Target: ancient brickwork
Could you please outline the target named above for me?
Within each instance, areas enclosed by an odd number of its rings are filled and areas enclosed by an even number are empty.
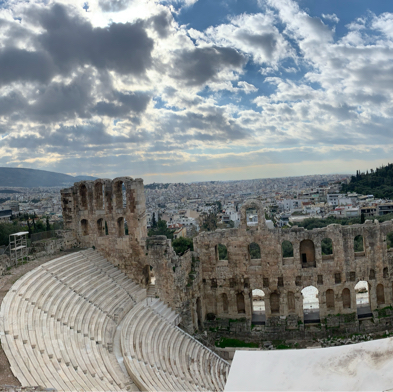
[[[200,233],[194,240],[194,252],[189,252],[179,258],[173,251],[170,240],[163,236],[147,237],[144,188],[142,180],[123,176],[112,181],[104,179],[77,183],[71,188],[62,191],[63,214],[66,228],[73,229],[81,246],[94,247],[141,285],[147,288],[155,276],[155,293],[166,303],[182,315],[184,326],[190,331],[199,328],[208,319],[245,319],[249,326],[255,312],[252,291],[258,289],[263,290],[265,306],[263,328],[266,334],[272,335],[283,332],[304,330],[302,326],[305,321],[302,290],[312,285],[317,293],[316,302],[319,306],[318,320],[329,328],[342,321],[334,319],[333,315],[356,315],[357,307],[355,286],[360,281],[368,282],[368,300],[370,314],[393,304],[393,249],[387,249],[387,234],[393,231],[393,222],[366,221],[363,225],[342,226],[334,225],[309,231],[296,227],[289,229],[268,229],[265,222],[263,205],[257,200],[248,200],[241,209],[241,223],[239,228]],[[248,210],[257,211],[258,223],[254,226],[247,225],[247,214]],[[322,255],[322,241],[326,239],[331,239],[333,252],[327,255]],[[352,323],[354,329],[360,328],[356,317]],[[284,256],[283,242],[287,242]],[[125,223],[128,227],[128,235],[125,229]]]
[[[84,181],[76,183],[72,188],[61,190],[63,214],[66,229],[71,229],[75,231],[78,241],[82,247],[94,247],[102,252],[106,258],[119,267],[136,281],[140,281],[145,263],[145,238],[147,237],[145,200],[143,183],[143,179],[133,179],[129,177],[118,177],[113,180],[105,179],[98,179],[94,181]]]
[[[320,320],[334,314],[348,314],[357,312],[355,286],[360,280],[369,282],[370,306],[372,310],[388,306],[393,302],[392,283],[392,253],[387,248],[386,235],[393,230],[393,222],[382,223],[369,221],[362,225],[343,226],[339,225],[330,225],[325,228],[308,231],[302,228],[280,229],[269,230],[265,224],[262,205],[254,199],[242,207],[242,225],[237,229],[222,230],[201,233],[194,239],[194,249],[198,254],[201,265],[199,292],[194,293],[194,313],[198,314],[196,301],[201,300],[200,316],[203,321],[210,312],[220,318],[241,318],[252,319],[252,289],[262,289],[265,294],[265,313],[267,319],[279,317],[284,319],[292,315],[303,321],[303,297],[301,291],[308,286],[315,286],[318,290]],[[258,226],[246,226],[245,211],[250,207],[259,209]],[[324,238],[330,238],[333,243],[333,255],[322,256],[321,243]],[[283,240],[291,242],[293,249],[293,257],[283,258],[282,245]],[[260,246],[261,257],[257,259],[250,259],[249,245],[254,242]],[[219,260],[217,248],[219,244],[226,245],[229,260]],[[354,238],[359,235],[363,237],[364,251],[354,252]],[[327,296],[330,302],[327,307]]]

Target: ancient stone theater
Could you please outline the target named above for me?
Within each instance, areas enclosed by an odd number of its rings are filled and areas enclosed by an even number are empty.
[[[306,230],[296,227],[287,229],[267,228],[263,204],[257,200],[247,200],[241,208],[240,227],[201,233],[194,239],[194,249],[178,257],[166,236],[147,237],[147,232],[144,188],[142,179],[120,177],[113,180],[105,179],[75,183],[73,187],[61,191],[64,225],[75,237],[80,251],[68,253],[39,266],[19,279],[5,297],[1,309],[1,342],[14,374],[24,386],[38,385],[59,390],[209,390],[220,391],[224,389],[230,366],[225,352],[216,350],[210,343],[222,336],[237,337],[252,341],[329,336],[333,334],[378,331],[390,328],[392,321],[392,254],[387,243],[387,236],[393,229],[392,222],[367,221],[361,225],[343,226],[334,224],[322,229]],[[199,331],[206,337],[204,345],[192,335]],[[248,218],[250,211],[258,218],[250,222]],[[328,253],[323,244],[330,244]]]

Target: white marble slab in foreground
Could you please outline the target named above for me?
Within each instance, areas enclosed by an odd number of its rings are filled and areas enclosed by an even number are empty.
[[[393,338],[387,338],[373,341],[336,347],[312,349],[261,351],[249,351],[237,350],[235,354],[225,388],[225,392],[234,391],[385,391],[393,388]]]

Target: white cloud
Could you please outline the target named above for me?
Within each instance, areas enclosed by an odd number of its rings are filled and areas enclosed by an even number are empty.
[[[322,17],[327,20],[333,21],[334,23],[338,23],[339,21],[339,19],[335,13],[331,14],[322,14]]]

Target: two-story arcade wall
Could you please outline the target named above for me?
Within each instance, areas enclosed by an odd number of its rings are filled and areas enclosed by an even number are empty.
[[[143,275],[142,270],[145,264],[145,240],[147,236],[146,213],[143,179],[133,179],[129,177],[118,177],[113,180],[105,179],[98,179],[94,181],[84,181],[76,183],[70,188],[61,190],[61,198],[65,228],[74,230],[82,247],[94,247],[104,254],[106,258],[126,272],[138,282]]]
[[[198,288],[193,295],[192,306],[195,328],[198,320],[203,322],[209,313],[221,318],[252,318],[253,310],[253,290],[262,290],[264,294],[264,314],[267,319],[277,316],[285,318],[290,315],[297,316],[299,320],[304,320],[303,289],[310,287],[316,292],[316,301],[319,307],[319,319],[324,318],[328,315],[354,313],[357,309],[356,292],[355,287],[360,280],[368,283],[369,307],[373,310],[387,306],[393,303],[392,263],[393,255],[387,248],[387,234],[393,230],[392,221],[382,223],[369,221],[362,225],[344,226],[333,224],[325,228],[311,230],[295,227],[288,229],[268,229],[265,223],[263,207],[259,201],[251,200],[244,204],[241,211],[241,224],[239,228],[200,233],[194,240],[194,250],[199,254],[200,268]],[[258,225],[248,227],[246,213],[248,209],[258,210]],[[330,238],[332,245],[332,254],[322,254],[322,242]],[[260,258],[252,258],[253,250],[259,249]],[[292,247],[293,256],[283,253],[285,248],[289,253]],[[224,255],[225,259],[220,260],[220,256]]]

